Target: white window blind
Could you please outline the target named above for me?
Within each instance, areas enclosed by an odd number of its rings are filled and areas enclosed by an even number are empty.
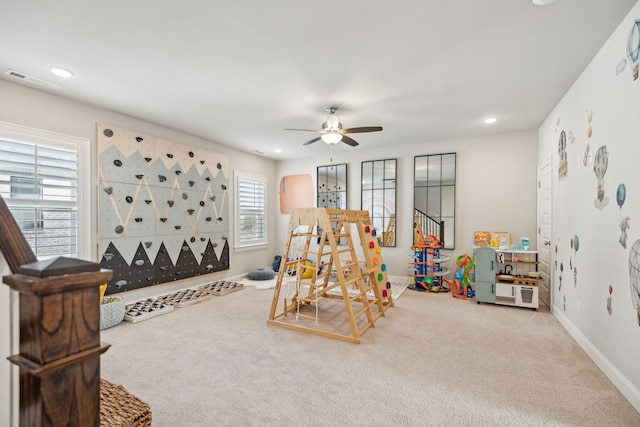
[[[60,256],[78,257],[78,155],[75,149],[57,147],[53,143],[50,147],[45,143],[34,143],[4,139],[0,137],[0,192],[38,259],[43,259]]]
[[[236,173],[236,213],[236,247],[243,247],[261,245],[267,243],[266,228],[266,178],[258,176]]]

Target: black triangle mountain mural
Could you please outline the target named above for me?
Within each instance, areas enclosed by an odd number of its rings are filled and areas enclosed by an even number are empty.
[[[99,123],[97,127],[99,180],[99,217],[98,224],[101,267],[113,270],[115,275],[108,285],[106,294],[118,293],[230,269],[228,240],[229,228],[228,162],[225,156],[210,151]]]

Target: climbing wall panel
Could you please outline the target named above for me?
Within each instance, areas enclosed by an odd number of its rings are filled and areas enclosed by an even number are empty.
[[[220,154],[109,125],[97,123],[98,156],[99,256],[101,266],[114,271],[113,279],[109,282],[106,294],[126,291],[229,269],[229,247],[227,239],[229,234],[228,159]]]

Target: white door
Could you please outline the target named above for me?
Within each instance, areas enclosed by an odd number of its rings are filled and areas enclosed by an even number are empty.
[[[537,248],[539,252],[538,257],[539,264],[538,269],[541,273],[543,280],[540,285],[539,290],[539,299],[552,311],[553,304],[552,271],[550,267],[551,253],[551,232],[552,210],[552,162],[550,158],[538,167],[537,212]]]

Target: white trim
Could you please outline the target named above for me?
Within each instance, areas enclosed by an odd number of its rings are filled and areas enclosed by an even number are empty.
[[[588,355],[596,365],[639,413],[640,411],[640,391],[600,352],[564,314],[561,307],[555,307],[553,314],[560,323]]]

